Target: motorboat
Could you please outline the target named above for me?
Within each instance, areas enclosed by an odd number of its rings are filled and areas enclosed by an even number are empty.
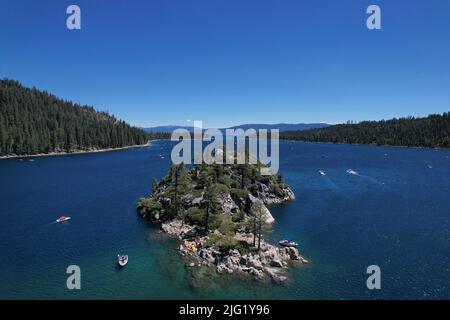
[[[122,267],[124,267],[128,262],[128,255],[118,255],[118,264]]]
[[[67,221],[71,219],[71,217],[61,216],[57,219],[56,220],[57,223],[61,223]]]
[[[298,245],[299,244],[293,241],[285,240],[281,240],[280,242],[279,240],[279,245],[286,247],[297,247]]]
[[[322,170],[317,171],[321,174],[320,175],[324,176],[327,174]]]
[[[355,175],[359,174],[355,171],[351,169],[349,169],[345,171],[349,174]]]

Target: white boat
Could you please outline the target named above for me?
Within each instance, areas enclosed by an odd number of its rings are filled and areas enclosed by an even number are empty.
[[[34,162],[36,160],[33,159],[29,159],[29,162]]]
[[[286,247],[297,247],[298,245],[299,244],[293,241],[285,240],[281,240],[280,242],[279,240],[279,245]]]
[[[326,175],[324,171],[322,170],[317,171],[321,174],[319,175],[325,176]]]
[[[69,220],[72,218],[70,217],[63,216],[59,217],[56,221],[58,223],[64,222]]]
[[[359,174],[355,171],[351,169],[349,169],[345,171],[349,174],[355,175]]]
[[[122,267],[124,267],[128,262],[128,255],[118,255],[118,264]]]

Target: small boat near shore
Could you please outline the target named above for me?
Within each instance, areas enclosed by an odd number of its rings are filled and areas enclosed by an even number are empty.
[[[128,262],[128,255],[118,255],[118,264],[122,267],[124,267]]]
[[[286,247],[298,247],[298,243],[297,243],[293,241],[285,240],[281,240],[280,242],[279,240],[279,245]]]
[[[71,217],[62,216],[57,219],[56,220],[57,223],[61,223],[67,221],[71,219]]]

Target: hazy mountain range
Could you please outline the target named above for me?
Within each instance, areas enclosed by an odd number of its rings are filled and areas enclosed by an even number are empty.
[[[315,129],[324,128],[330,126],[329,124],[321,123],[299,123],[295,124],[281,123],[276,124],[244,124],[231,127],[227,128],[221,128],[220,130],[240,128],[246,130],[252,128],[257,130],[262,129],[279,129],[280,132],[290,131],[303,130]],[[176,129],[180,128],[188,130],[193,132],[193,126],[184,126],[169,125],[165,126],[159,126],[144,128],[142,129],[151,133],[157,133],[155,132],[163,133],[172,132]]]

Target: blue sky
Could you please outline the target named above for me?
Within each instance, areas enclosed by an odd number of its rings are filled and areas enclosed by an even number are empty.
[[[187,125],[186,119],[203,120],[205,127],[220,127],[243,123],[314,122],[340,123],[349,120],[378,119],[412,115],[417,116],[450,111],[450,0],[419,1],[307,0],[166,0],[130,1],[96,0],[49,1],[0,0],[0,76],[18,80],[27,86],[35,86],[67,99],[108,111],[136,126],[172,124]],[[69,32],[66,27],[66,9],[71,3],[81,6],[82,30]],[[371,31],[366,28],[366,8],[371,4],[378,4],[382,11],[382,30]]]

